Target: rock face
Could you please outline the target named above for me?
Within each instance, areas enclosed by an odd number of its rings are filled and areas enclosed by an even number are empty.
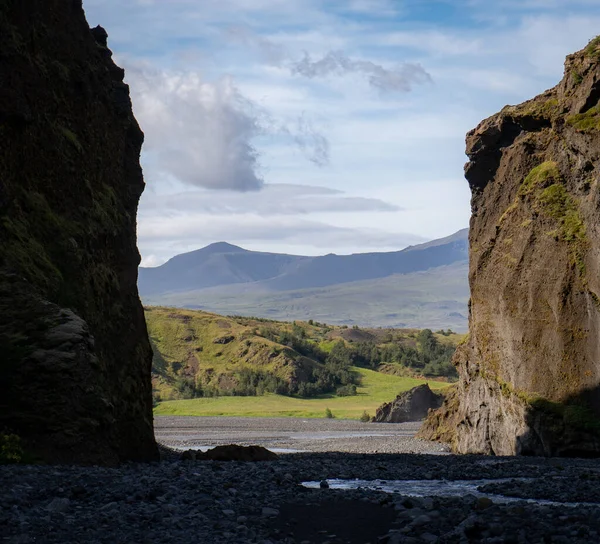
[[[436,394],[429,388],[428,384],[423,384],[401,394],[397,396],[395,400],[389,403],[385,403],[376,410],[376,414],[373,419],[373,422],[398,423],[413,421],[419,421],[423,419],[427,416],[429,409],[436,409],[441,406],[444,398],[443,395]]]
[[[20,436],[28,453],[45,461],[112,464],[125,460],[150,460],[158,458],[152,427],[150,372],[151,352],[136,284],[139,256],[136,246],[136,207],[144,186],[138,155],[144,138],[132,114],[127,85],[123,83],[124,72],[112,62],[104,29],[89,30],[80,0],[6,0],[0,3],[0,433],[12,432]]]
[[[470,336],[454,357],[461,377],[456,391],[423,427],[421,437],[450,440],[456,452],[472,453],[599,456],[600,450],[600,216],[600,39],[595,39],[581,51],[566,58],[564,78],[558,86],[519,106],[506,107],[467,135],[466,177],[472,192],[472,216],[470,224]]]

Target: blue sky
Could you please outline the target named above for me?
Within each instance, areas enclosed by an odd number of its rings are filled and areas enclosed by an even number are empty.
[[[555,85],[562,76],[564,56],[581,48],[600,31],[600,0],[205,0],[83,0],[89,24],[105,26],[116,61],[126,68],[136,115],[147,137],[142,157],[147,187],[140,203],[138,237],[144,265],[158,265],[173,255],[224,240],[251,249],[302,254],[344,253],[397,250],[414,243],[448,235],[468,225],[470,192],[463,177],[465,133],[507,104],[517,104]]]

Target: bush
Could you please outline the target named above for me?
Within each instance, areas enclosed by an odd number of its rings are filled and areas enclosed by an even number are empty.
[[[24,452],[21,443],[20,437],[14,434],[0,434],[0,464],[9,464],[20,463],[23,459]]]
[[[331,419],[335,418],[335,417],[332,412],[329,408],[326,408],[325,411],[325,418]]]
[[[363,422],[369,422],[371,421],[371,417],[369,413],[364,410],[360,418],[360,421]]]
[[[352,384],[348,384],[337,388],[336,393],[336,395],[341,397],[346,396],[354,396],[357,394],[357,390],[356,385]]]

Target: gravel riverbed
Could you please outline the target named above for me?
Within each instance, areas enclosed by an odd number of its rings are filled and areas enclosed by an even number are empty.
[[[519,458],[391,453],[320,452],[281,454],[276,461],[252,463],[242,462],[182,461],[171,450],[162,462],[151,464],[127,464],[117,468],[53,466],[0,466],[0,542],[13,544],[50,543],[178,543],[344,544],[485,542],[490,543],[600,543],[600,464],[594,460]],[[476,494],[437,496],[437,482],[442,490],[448,481],[485,480]],[[396,484],[395,494],[375,489],[333,489],[333,479],[373,481]],[[415,498],[408,483],[405,490],[397,481],[427,480],[431,493]],[[310,489],[301,484],[308,481],[324,483]],[[338,432],[353,432],[338,425]],[[249,432],[273,432],[265,428]],[[554,502],[536,502],[531,499],[543,499]],[[156,436],[161,436],[159,423]]]
[[[447,452],[448,448],[441,444],[415,439],[414,436],[421,424],[414,422],[398,424],[384,423],[364,423],[354,420],[283,418],[207,417],[162,417],[155,418],[155,433],[158,441],[167,446],[178,449],[199,448],[203,449],[225,444],[260,445],[272,450],[292,450],[292,452],[330,452],[334,451],[350,453],[434,453]]]

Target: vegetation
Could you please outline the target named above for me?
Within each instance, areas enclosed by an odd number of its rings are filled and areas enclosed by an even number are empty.
[[[600,59],[600,36],[597,36],[589,42],[585,49],[584,48],[584,53],[588,56],[598,59]]]
[[[456,378],[457,374],[451,360],[455,350],[455,345],[441,343],[430,329],[425,329],[414,335],[415,343],[408,343],[402,340],[395,340],[391,337],[386,338],[387,342],[380,344],[373,342],[356,342],[351,344],[341,341],[335,343],[329,354],[329,359],[341,365],[355,365],[378,370],[382,364],[395,363],[418,374],[428,377],[443,377]],[[448,336],[448,332],[442,331],[441,336]]]
[[[558,225],[556,230],[547,233],[568,244],[572,263],[576,266],[581,276],[585,275],[585,259],[588,243],[585,226],[580,214],[577,202],[568,192],[565,186],[557,164],[552,161],[546,161],[531,170],[524,180],[519,190],[519,196],[523,197],[529,195],[534,197],[534,205],[543,215],[554,220]]]
[[[342,419],[359,419],[364,412],[374,413],[381,404],[393,400],[398,394],[425,383],[425,379],[402,377],[384,374],[363,368],[356,367],[352,368],[360,377],[360,383],[357,387],[357,396],[338,397],[331,394],[321,395],[315,398],[307,398],[291,397],[268,393],[261,396],[246,397],[232,396],[210,397],[182,400],[166,401],[158,404],[154,411],[155,415],[218,416],[279,417],[323,418],[328,407],[336,417]],[[448,382],[427,381],[431,389],[438,391],[450,387]]]
[[[24,457],[24,452],[22,447],[20,438],[14,434],[0,434],[0,464],[9,464],[20,463]]]
[[[570,116],[567,119],[567,123],[580,131],[585,132],[600,131],[600,103],[583,113]]]
[[[362,367],[406,376],[453,377],[457,374],[450,361],[460,336],[449,330],[434,333],[430,330],[362,329],[358,327],[333,327],[314,322],[310,323],[298,322],[288,323],[244,317],[224,317],[197,311],[162,308],[146,308],[146,318],[154,353],[153,368],[154,404],[169,400],[222,396],[259,396],[267,393],[308,398],[325,394],[347,397],[357,396],[361,376],[351,367]]]
[[[553,161],[546,161],[531,170],[524,180],[519,190],[519,195],[522,196],[529,194],[550,179],[557,180],[561,178],[557,163]]]

